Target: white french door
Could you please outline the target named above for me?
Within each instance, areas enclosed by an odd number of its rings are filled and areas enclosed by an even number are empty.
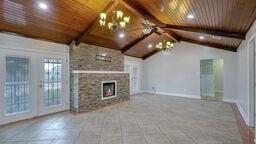
[[[37,81],[33,80],[37,78],[32,75],[32,69],[36,69],[36,63],[33,54],[25,52],[20,52],[9,50],[4,51],[0,51],[0,57],[1,59],[0,64],[0,68],[1,72],[0,75],[1,79],[0,84],[1,93],[0,98],[0,124],[3,124],[33,117],[36,113],[36,109],[34,109],[36,100],[35,93],[36,86],[35,85]]]
[[[0,125],[3,124],[34,117],[41,115],[62,111],[68,109],[68,96],[69,92],[68,81],[69,76],[68,73],[68,64],[67,60],[68,56],[64,55],[51,55],[47,54],[47,57],[41,56],[37,53],[9,50],[0,50]]]
[[[139,89],[139,70],[138,65],[133,65],[132,70],[132,80],[131,78],[132,86],[132,92],[137,92]]]
[[[140,81],[139,72],[139,66],[135,64],[125,64],[124,67],[124,71],[129,73],[130,75],[130,93],[132,94],[136,94],[139,90]]]
[[[67,60],[65,57],[57,56],[50,56],[46,57],[42,56],[39,59],[39,115],[43,115],[45,114],[52,113],[65,110],[67,108],[68,104],[67,94],[66,90],[68,90],[68,81],[67,77],[68,73],[67,66]]]

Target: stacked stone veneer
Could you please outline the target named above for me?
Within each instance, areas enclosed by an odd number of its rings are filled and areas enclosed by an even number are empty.
[[[129,100],[129,79],[126,77],[129,77],[129,74],[124,73],[112,74],[98,74],[92,73],[94,74],[88,73],[81,73],[77,74],[73,74],[73,78],[76,79],[74,85],[74,92],[77,96],[76,95],[77,101],[76,99],[74,105],[73,110],[74,110],[78,112],[87,111],[100,108],[111,104],[115,104],[124,101]],[[117,88],[116,86],[117,93],[117,97],[116,97],[109,99],[102,100],[101,97],[101,82],[104,81],[110,81],[112,80],[116,80],[117,82]]]
[[[85,44],[81,44],[78,46],[73,45],[71,49],[70,50],[70,67],[71,71],[75,70],[98,71],[123,71],[124,69],[124,55],[119,51],[111,49],[101,47],[92,45]],[[96,60],[96,55],[103,55],[101,54],[106,54],[107,57],[111,57],[111,62],[105,61]]]
[[[129,89],[130,89],[129,78],[129,73],[96,73],[98,72],[92,73],[90,71],[123,71],[124,67],[124,56],[118,51],[101,47],[84,44],[77,46],[72,46],[70,52],[71,85],[70,94],[71,94],[70,99],[71,109],[77,112],[89,111],[103,107],[109,105],[118,103],[124,101],[129,100],[130,96]],[[101,81],[111,81],[116,79],[117,83],[116,92],[117,90],[117,96],[114,98],[103,100],[101,98]],[[110,57],[111,57],[111,62],[99,61],[95,59],[95,56],[103,53]],[[89,71],[90,73],[86,73]]]

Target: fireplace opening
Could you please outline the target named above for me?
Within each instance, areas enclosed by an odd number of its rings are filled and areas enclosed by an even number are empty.
[[[102,97],[103,101],[104,99],[108,99],[111,98],[116,97],[116,81],[103,81],[102,84]]]

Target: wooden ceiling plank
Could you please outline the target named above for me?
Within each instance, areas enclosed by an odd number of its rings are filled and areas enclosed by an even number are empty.
[[[142,57],[143,61],[144,60],[154,55],[160,51],[159,49],[156,49],[152,51]]]
[[[192,27],[186,26],[182,26],[166,24],[164,29],[173,29],[187,31],[200,33],[213,35],[217,36],[233,38],[245,40],[245,34],[241,33],[234,32],[230,32],[221,30],[216,30],[201,28]]]
[[[237,51],[237,48],[235,47],[226,46],[212,43],[208,42],[204,42],[191,39],[187,38],[181,38],[181,41],[192,43],[201,45],[206,46],[207,46],[219,49],[224,50],[235,52]]]
[[[123,0],[119,2],[122,3],[124,5],[133,12],[135,13],[144,19],[146,19],[150,21],[155,24],[162,24],[162,22],[161,22],[157,19],[151,14],[142,6],[137,2],[133,0]],[[177,35],[169,35],[172,33],[168,33],[168,36],[172,39],[177,42],[179,42],[178,38],[177,40]]]
[[[140,42],[145,39],[149,36],[153,34],[153,32],[148,33],[150,34],[146,34],[139,38],[130,43],[123,48],[122,48],[121,52],[124,53],[133,47]]]
[[[88,26],[75,40],[76,45],[79,45],[83,40],[93,29],[94,28],[95,28],[97,22],[99,21],[100,15],[98,15]],[[111,10],[112,5],[116,2],[115,1],[111,1],[103,10],[103,12],[107,12],[110,8]]]

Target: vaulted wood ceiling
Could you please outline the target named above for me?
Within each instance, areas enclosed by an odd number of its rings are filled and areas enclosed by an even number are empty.
[[[231,51],[236,51],[239,45],[244,38],[246,33],[256,18],[256,0],[119,0],[117,8],[123,11],[127,15],[131,16],[131,22],[126,30],[125,37],[121,39],[117,36],[119,32],[113,33],[101,30],[98,20],[100,11],[111,12],[112,0],[0,0],[0,31],[19,34],[28,37],[62,43],[69,44],[75,40],[77,44],[82,42],[119,50],[124,54],[145,59],[159,51],[154,48],[155,44],[164,39],[168,39],[178,41],[185,41],[198,44]],[[167,25],[161,30],[164,34],[160,36],[155,34],[151,34],[141,37],[141,30],[133,31],[142,27],[141,23],[146,19],[156,24],[163,23]],[[38,7],[39,2],[47,3],[48,9],[44,10]],[[193,14],[195,18],[191,19],[186,18],[188,14]],[[204,36],[205,40],[199,40],[199,36]],[[149,44],[154,46],[149,48]]]

